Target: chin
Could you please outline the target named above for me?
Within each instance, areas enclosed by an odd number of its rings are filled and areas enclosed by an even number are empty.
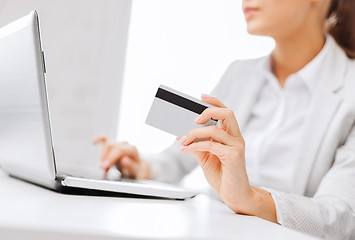
[[[261,36],[266,36],[264,35],[268,36],[267,35],[263,30],[262,32],[262,29],[247,27],[247,32],[252,35]]]
[[[252,35],[263,36],[272,36],[272,34],[268,31],[267,31],[266,27],[261,24],[260,24],[255,21],[254,22],[250,21],[251,22],[247,22],[247,32]]]

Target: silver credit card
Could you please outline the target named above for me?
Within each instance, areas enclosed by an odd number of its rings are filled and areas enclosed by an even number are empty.
[[[170,88],[163,85],[160,85],[156,94],[153,102],[145,122],[149,125],[179,137],[186,135],[189,131],[195,128],[205,126],[214,125],[218,124],[216,120],[210,119],[207,123],[203,125],[197,124],[193,120],[202,113],[206,108],[215,106],[205,103],[200,100],[182,93]]]

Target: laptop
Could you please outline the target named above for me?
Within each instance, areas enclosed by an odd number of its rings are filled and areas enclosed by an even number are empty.
[[[186,199],[196,196],[195,192],[172,185],[148,181],[127,181],[123,179],[115,181],[99,178],[88,178],[83,174],[76,175],[72,173],[58,172],[56,165],[56,157],[53,145],[55,138],[52,134],[45,75],[46,71],[44,55],[41,44],[39,18],[36,11],[32,11],[27,15],[5,26],[0,29],[0,167],[11,176],[63,193],[87,192],[93,192],[98,194],[107,193],[128,194],[129,196],[152,197],[172,199]],[[94,176],[98,174],[90,174]]]

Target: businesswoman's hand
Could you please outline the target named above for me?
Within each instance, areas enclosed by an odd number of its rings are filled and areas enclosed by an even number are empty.
[[[219,121],[220,127],[214,126],[209,126],[197,128],[192,130],[185,136],[178,139],[182,146],[181,151],[185,153],[191,153],[195,156],[203,171],[207,180],[227,206],[237,213],[257,216],[271,221],[276,222],[276,215],[275,206],[271,196],[267,191],[251,186],[249,184],[245,163],[245,143],[233,111],[227,108],[216,98],[207,95],[203,95],[201,100],[215,106],[214,108],[208,108],[194,121],[199,124],[204,124],[212,118]],[[210,141],[198,141],[194,142],[195,139],[210,139]]]
[[[110,168],[115,165],[124,177],[136,179],[150,179],[150,168],[148,163],[140,157],[136,147],[131,145],[126,142],[120,143],[114,143],[110,141],[105,137],[98,137],[94,142],[95,144],[102,143],[101,158],[101,162],[100,166],[107,172]]]

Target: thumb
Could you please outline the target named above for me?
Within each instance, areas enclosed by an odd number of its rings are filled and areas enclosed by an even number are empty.
[[[216,98],[206,94],[202,94],[201,96],[201,100],[209,104],[213,105],[217,107],[223,108],[227,108],[226,107],[220,100]]]

